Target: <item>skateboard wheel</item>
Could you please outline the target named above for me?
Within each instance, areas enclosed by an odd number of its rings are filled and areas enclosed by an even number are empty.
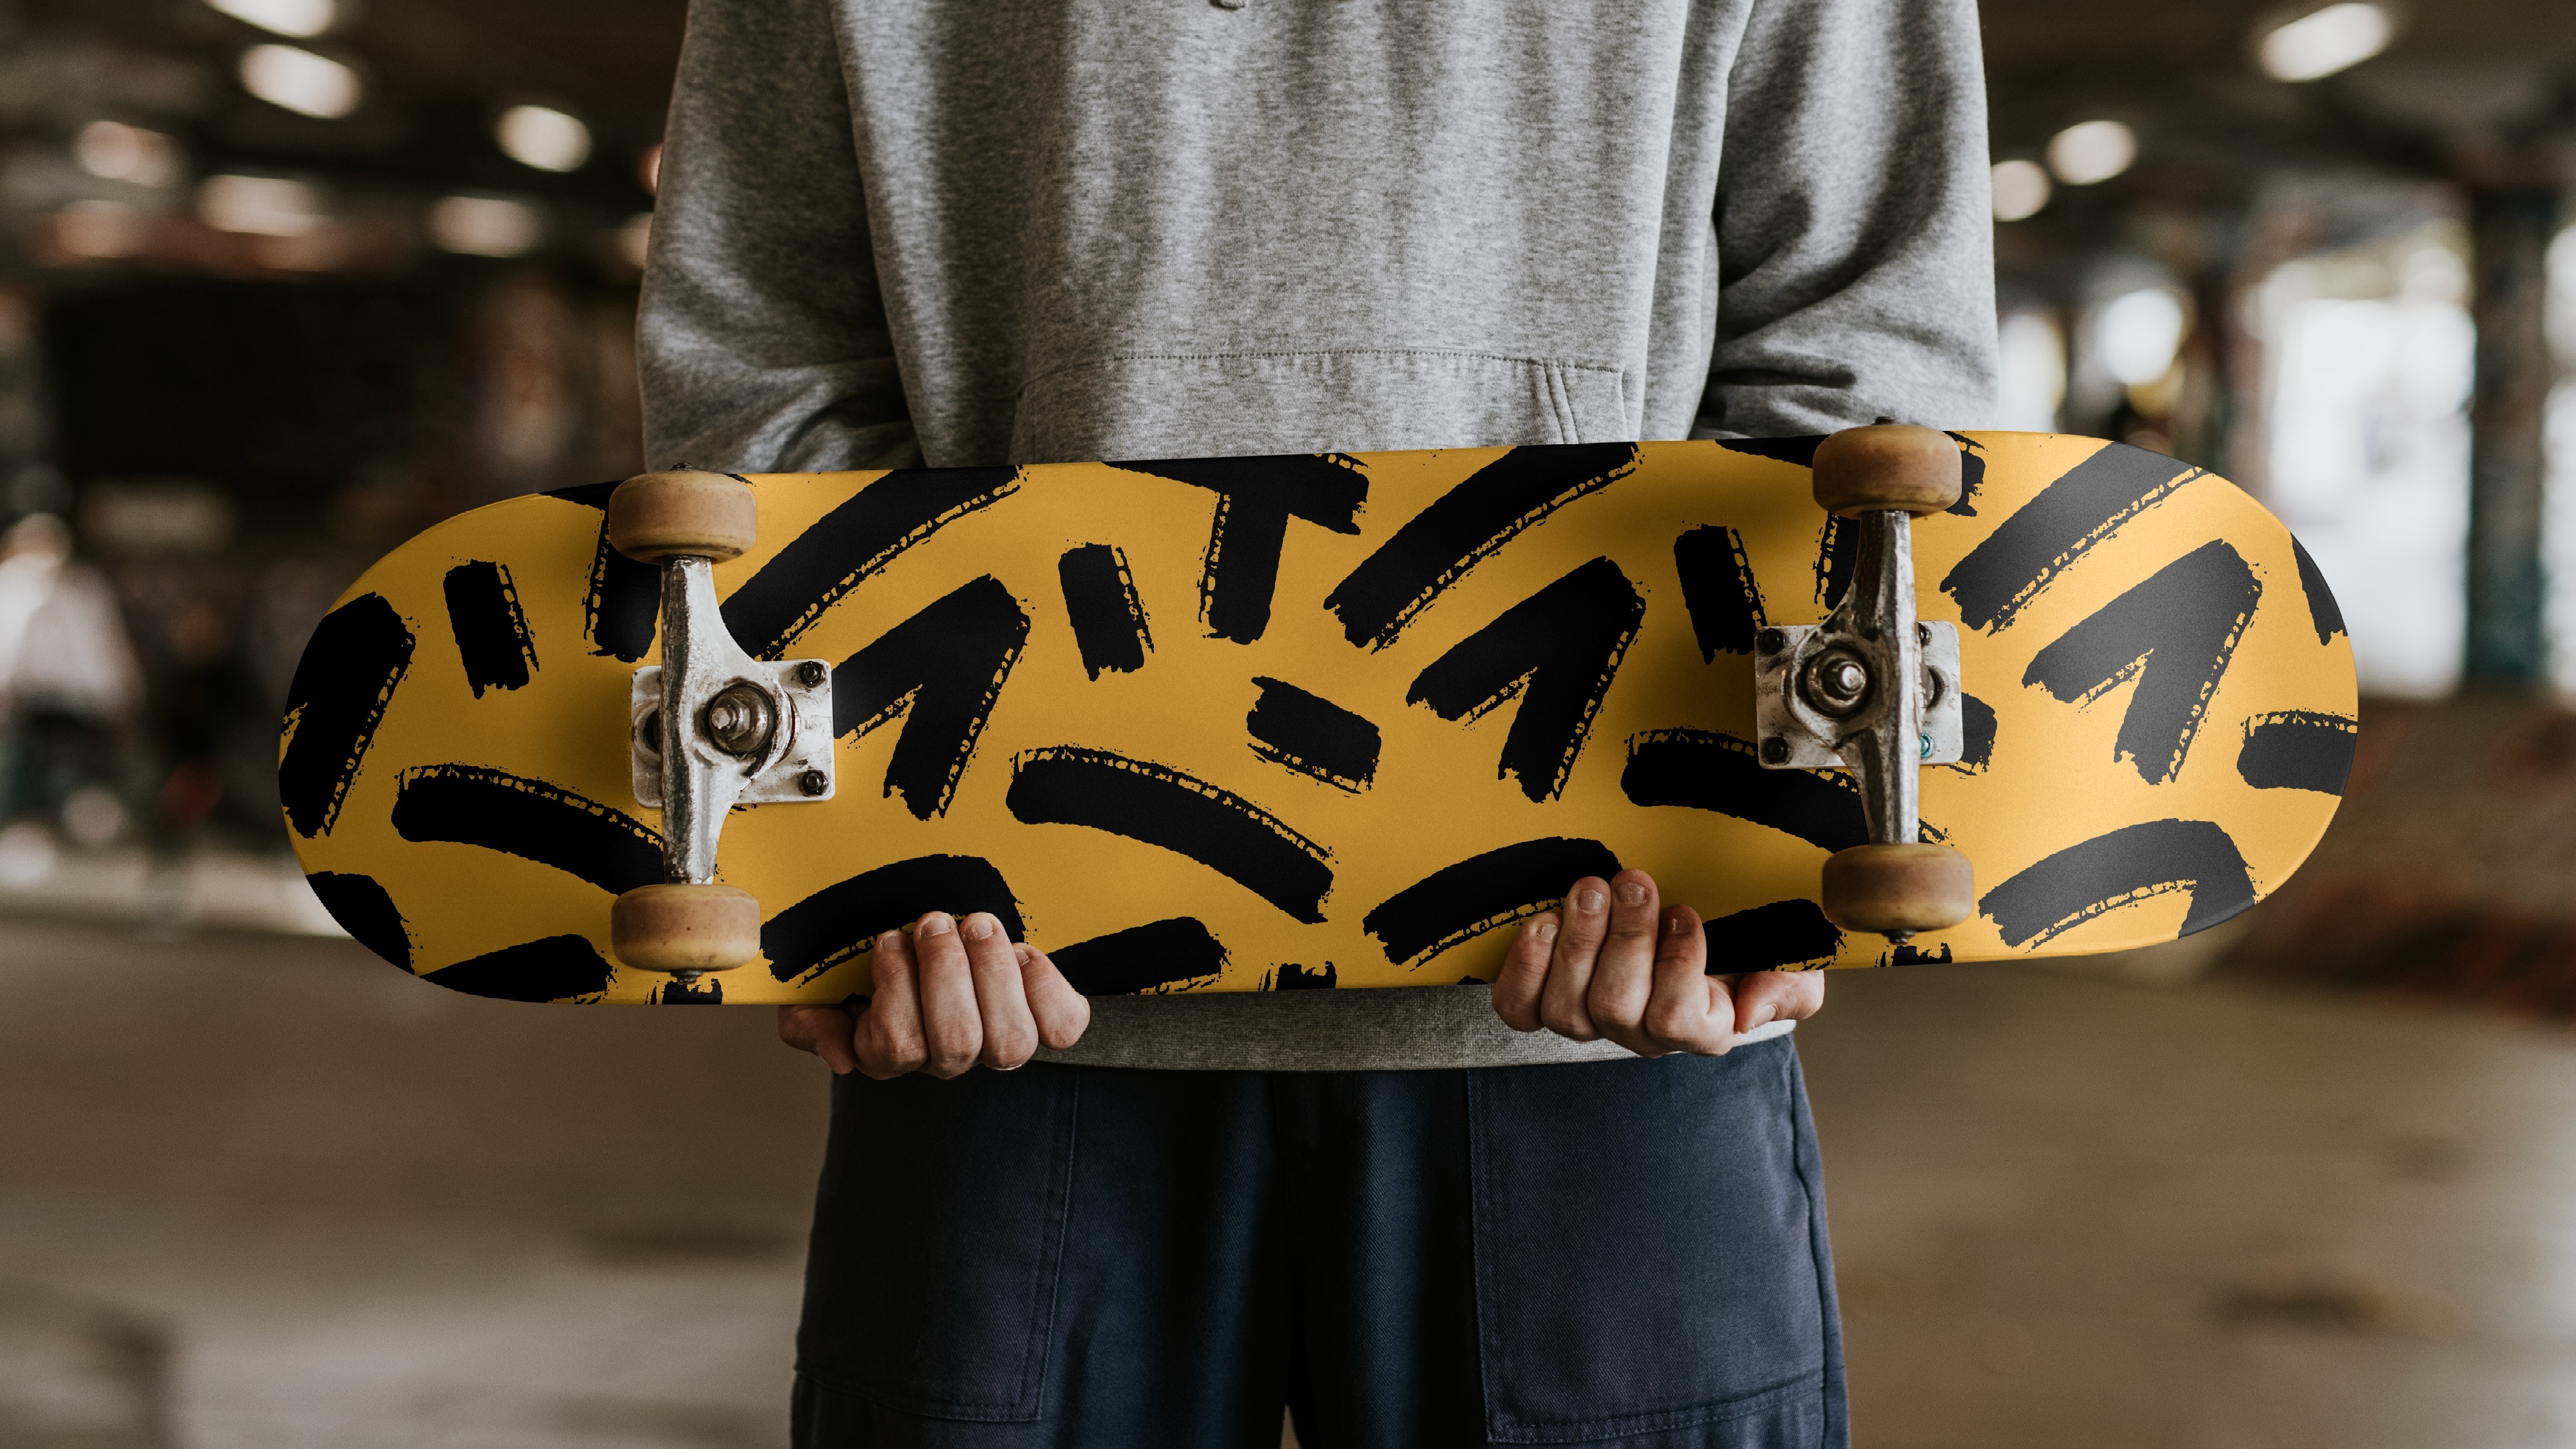
[[[759,903],[752,894],[734,887],[714,884],[655,884],[628,890],[613,902],[611,917],[612,950],[619,961],[633,967],[676,974],[726,970],[748,963],[761,949]]]
[[[751,488],[740,479],[725,474],[692,470],[675,470],[639,475],[623,482],[612,493],[607,512],[607,533],[612,546],[638,562],[657,563],[674,556],[701,556],[720,561],[736,557],[752,548],[757,536],[756,505]]]
[[[1867,844],[1842,850],[1827,858],[1822,871],[1822,909],[1830,921],[1848,931],[1888,934],[1936,931],[1960,923],[1970,915],[1975,905],[1971,861],[1955,849],[1933,844]]]
[[[1817,503],[1831,513],[1848,516],[1891,509],[1919,517],[1944,510],[1957,503],[1962,491],[1962,460],[1957,442],[1941,430],[1909,425],[1883,424],[1849,429],[1831,435],[1818,446],[1812,460],[1813,492]]]

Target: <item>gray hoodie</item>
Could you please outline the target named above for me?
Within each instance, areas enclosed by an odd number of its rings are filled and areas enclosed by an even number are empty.
[[[1885,417],[1964,428],[1987,422],[1996,370],[1984,112],[1973,0],[699,0],[692,5],[669,125],[640,326],[648,459],[753,472],[1811,433]],[[1096,1001],[1093,1028],[1066,1060],[1177,1067],[1434,1067],[1618,1056],[1617,1047],[1513,1035],[1472,988]]]

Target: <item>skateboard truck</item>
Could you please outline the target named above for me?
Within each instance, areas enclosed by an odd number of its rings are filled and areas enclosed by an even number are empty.
[[[749,892],[714,882],[719,837],[725,818],[737,806],[828,800],[834,788],[831,674],[824,660],[759,661],[742,651],[723,622],[711,568],[750,549],[756,537],[756,503],[746,482],[726,474],[676,469],[633,477],[614,490],[606,517],[609,540],[623,555],[661,567],[661,664],[635,670],[630,693],[630,751],[633,790],[639,804],[662,810],[663,882],[621,893],[611,912],[612,949],[619,961],[693,983],[701,974],[741,966],[760,951],[760,904]]]
[[[1955,625],[1917,620],[1910,519],[1951,507],[1961,495],[1961,459],[1956,443],[1939,430],[1883,423],[1836,433],[1818,446],[1812,464],[1815,500],[1829,512],[1858,522],[1859,544],[1852,582],[1843,599],[1821,624],[1765,628],[1757,637],[1756,708],[1760,763],[1768,769],[1846,768],[1859,784],[1868,843],[1838,851],[1823,863],[1821,905],[1827,918],[1846,930],[1878,933],[1895,943],[1964,921],[1974,906],[1971,862],[1954,848],[1920,842],[1919,781],[1922,765],[1956,761],[1963,752],[1959,644]]]

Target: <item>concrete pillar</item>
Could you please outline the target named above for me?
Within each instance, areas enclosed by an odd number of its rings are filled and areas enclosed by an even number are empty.
[[[2558,221],[2558,195],[2552,188],[2486,188],[2473,193],[2471,217],[2476,343],[2472,430],[2466,682],[2471,688],[2534,689],[2546,679],[2542,547],[2545,406],[2552,376],[2544,323],[2546,252]]]

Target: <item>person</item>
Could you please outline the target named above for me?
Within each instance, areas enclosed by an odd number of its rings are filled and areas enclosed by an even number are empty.
[[[639,326],[650,466],[820,470],[1814,433],[1884,417],[1961,428],[1985,422],[1996,373],[1984,119],[1974,0],[1508,0],[1430,5],[1393,0],[993,0],[980,4],[694,0],[676,78]],[[1816,973],[1708,976],[1698,916],[1631,872],[1570,883],[1565,909],[1524,923],[1495,987],[1085,999],[987,915],[931,915],[877,943],[872,1000],[781,1012],[780,1033],[835,1072],[795,1367],[794,1442],[805,1446],[1272,1445],[1285,1408],[1308,1445],[1845,1445],[1849,1430],[1818,1155],[1788,1026],[1822,1003]]]

